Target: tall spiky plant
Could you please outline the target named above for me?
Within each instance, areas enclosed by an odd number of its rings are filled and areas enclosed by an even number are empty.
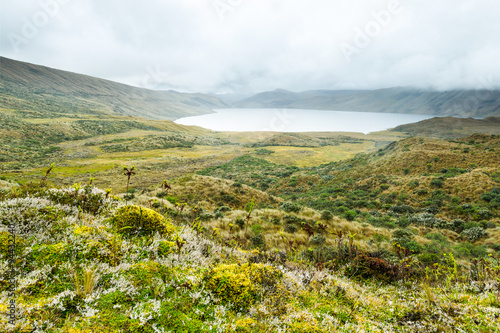
[[[129,187],[131,176],[136,174],[135,170],[135,166],[133,164],[133,166],[126,168],[128,167],[123,166],[123,173],[126,177],[127,175],[127,188],[126,192],[128,193],[129,191]]]
[[[47,181],[48,176],[55,166],[55,163],[52,163],[50,167],[46,171],[45,175],[42,177],[40,186],[44,186],[45,184],[46,179]]]

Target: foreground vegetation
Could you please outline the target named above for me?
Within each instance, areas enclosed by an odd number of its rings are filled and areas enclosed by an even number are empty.
[[[3,181],[4,188],[0,193],[1,258],[2,276],[8,276],[8,223],[14,221],[18,235],[15,261],[17,286],[15,297],[19,318],[15,327],[9,326],[6,316],[0,322],[2,331],[19,332],[36,328],[41,332],[261,332],[276,331],[299,332],[351,332],[355,331],[388,332],[498,332],[500,312],[500,260],[498,254],[491,252],[482,258],[459,262],[453,253],[444,253],[432,263],[422,260],[397,239],[393,243],[394,256],[388,258],[376,244],[370,244],[367,234],[390,235],[386,230],[308,209],[238,183],[202,176],[185,176],[168,183],[164,182],[135,197],[118,198],[89,184],[58,188],[46,187],[46,176],[39,185],[19,186]],[[1,284],[2,312],[7,311],[9,283]],[[427,235],[429,240],[443,240],[435,230]],[[401,231],[393,234],[396,238],[409,236]]]
[[[499,265],[500,223],[500,136],[479,134],[459,139],[403,138],[401,133],[384,132],[370,135],[329,133],[305,134],[245,133],[220,133],[163,122],[116,116],[75,115],[71,118],[36,118],[3,112],[0,189],[1,312],[6,314],[9,303],[9,222],[16,224],[15,278],[17,286],[15,298],[19,321],[11,327],[6,316],[1,316],[0,330],[22,332],[36,328],[40,332],[354,332],[497,332],[500,313],[500,269]]]

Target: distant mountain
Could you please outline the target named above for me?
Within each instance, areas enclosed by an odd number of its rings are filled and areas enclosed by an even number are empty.
[[[223,108],[229,106],[216,97],[203,94],[189,94],[172,91],[157,91],[134,87],[107,80],[31,64],[10,59],[0,56],[0,110],[15,110],[19,112],[25,112],[30,117],[58,117],[83,113],[88,114],[124,115],[154,119],[165,119],[172,120],[187,116],[210,113],[213,108]]]
[[[406,88],[389,88],[377,90],[316,90],[296,93],[284,90],[278,90],[260,93],[248,98],[233,103],[233,107],[244,108],[282,108],[372,112],[390,113],[423,114],[445,116],[474,117],[482,118],[492,116],[500,116],[500,90],[458,90],[441,92],[437,91]]]
[[[252,96],[254,94],[213,94],[213,95],[222,101],[230,105],[231,105],[234,103]]]
[[[483,119],[444,117],[438,117],[425,120],[415,123],[401,125],[391,130],[393,131],[406,133],[411,136],[434,137],[446,139],[451,139],[468,136],[477,133],[496,135],[500,134],[500,117],[490,117]]]

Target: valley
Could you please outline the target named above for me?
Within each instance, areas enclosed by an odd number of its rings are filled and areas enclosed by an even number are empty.
[[[14,295],[19,315],[16,326],[10,326],[5,317],[0,317],[0,330],[16,332],[36,329],[46,332],[356,332],[499,332],[500,308],[500,118],[494,101],[473,115],[488,114],[486,119],[439,117],[367,134],[352,132],[224,132],[176,124],[173,120],[230,105],[214,96],[150,91],[1,58],[0,113],[0,235],[2,276],[9,274],[19,283]],[[0,312],[7,312],[8,281],[2,277]],[[8,247],[15,234],[16,249]],[[14,273],[7,271],[11,262],[16,268]]]

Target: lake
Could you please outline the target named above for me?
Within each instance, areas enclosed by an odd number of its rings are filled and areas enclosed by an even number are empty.
[[[403,124],[412,123],[435,117],[428,115],[419,115],[384,113],[355,112],[337,111],[313,110],[285,109],[215,109],[215,113],[205,115],[182,118],[174,121],[178,124],[187,125],[194,125],[217,131],[233,131],[238,132],[253,131],[300,132],[357,132],[368,133],[392,128]]]

